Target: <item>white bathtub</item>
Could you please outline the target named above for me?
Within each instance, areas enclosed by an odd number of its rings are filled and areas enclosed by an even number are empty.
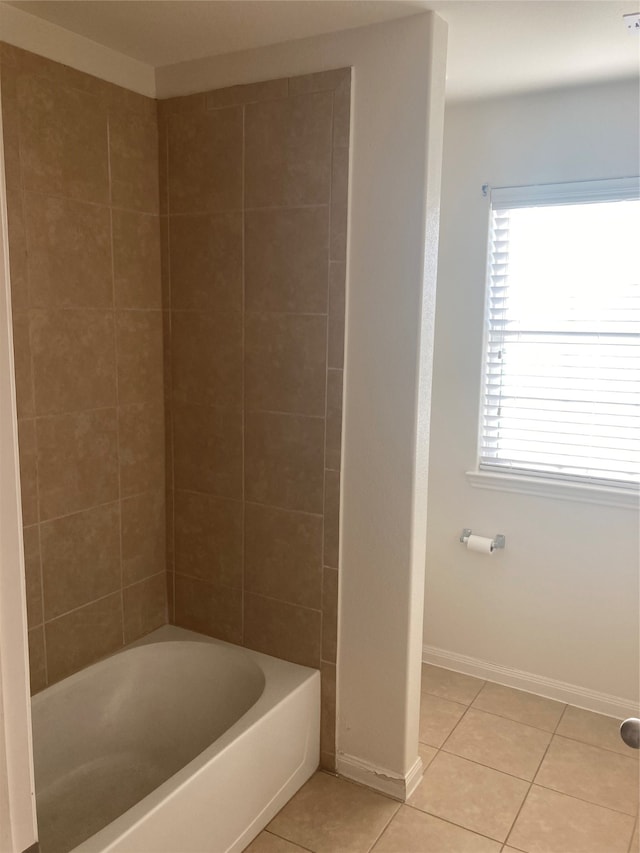
[[[72,849],[78,853],[219,853],[242,850],[319,766],[320,673],[172,626],[164,626],[137,643],[43,691],[32,699],[36,793],[41,853],[61,853]]]

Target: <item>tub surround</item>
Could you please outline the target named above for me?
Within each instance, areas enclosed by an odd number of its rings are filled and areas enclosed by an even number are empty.
[[[162,350],[157,123],[155,101],[3,43],[0,56],[19,437],[32,689],[40,689],[166,622]]]
[[[333,768],[335,759],[335,668],[337,635],[338,537],[350,83],[350,69],[237,86],[159,102],[167,424],[167,499],[169,542],[169,587],[176,624],[323,671],[323,766]]]
[[[168,621],[322,671],[322,766],[334,768],[339,523],[350,85],[350,68],[268,81],[157,102],[23,50],[2,45],[2,86],[32,688],[36,692]]]

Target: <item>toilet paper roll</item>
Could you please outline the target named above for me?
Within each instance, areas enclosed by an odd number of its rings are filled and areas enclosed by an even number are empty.
[[[468,538],[466,543],[468,550],[491,555],[493,552],[493,540],[489,538],[471,534]]]

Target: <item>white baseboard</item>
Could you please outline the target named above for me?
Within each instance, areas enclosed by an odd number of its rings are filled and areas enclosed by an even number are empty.
[[[386,769],[375,766],[349,755],[338,753],[336,760],[336,770],[339,775],[373,789],[402,802],[406,802],[417,787],[423,775],[423,764],[421,758],[417,758],[412,768],[404,777],[397,775]]]
[[[631,700],[592,690],[538,675],[452,652],[428,645],[423,645],[423,662],[487,680],[576,706],[580,708],[620,719],[638,715],[638,705]]]

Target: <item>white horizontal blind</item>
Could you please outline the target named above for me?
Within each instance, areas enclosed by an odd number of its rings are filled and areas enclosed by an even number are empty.
[[[633,487],[640,479],[640,195],[638,178],[624,180],[492,190],[492,200],[484,388],[480,430],[479,468]]]

